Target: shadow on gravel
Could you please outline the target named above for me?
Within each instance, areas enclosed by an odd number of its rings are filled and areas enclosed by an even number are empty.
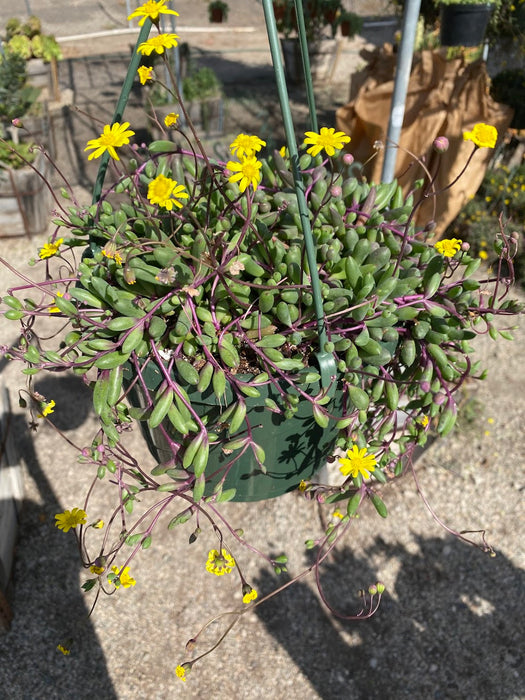
[[[23,516],[20,523],[17,547],[25,556],[15,557],[11,601],[14,617],[10,630],[0,637],[0,697],[8,698],[58,700],[68,697],[79,697],[82,688],[89,688],[89,696],[113,700],[117,697],[107,670],[104,656],[88,614],[89,610],[79,585],[79,558],[76,541],[71,532],[66,534],[52,526],[55,515],[72,505],[59,502],[34,449],[33,440],[27,425],[27,415],[16,415],[13,420],[12,427],[18,453],[26,466],[27,473],[38,491],[38,501],[26,499],[23,503]],[[36,390],[57,402],[55,422],[59,428],[67,430],[80,426],[87,417],[89,409],[89,392],[79,379],[71,376],[45,379],[36,383]],[[68,647],[72,638],[71,655],[65,656],[57,649],[57,643]]]
[[[355,614],[359,609],[358,589],[367,587],[380,578],[380,572],[370,568],[368,561],[379,556],[398,560],[400,567],[395,584],[396,599],[386,593],[377,614],[368,620],[350,622],[336,621],[307,586],[299,583],[255,610],[258,616],[322,698],[344,697],[348,700],[397,700],[403,698],[438,700],[481,698],[485,700],[513,700],[525,694],[525,680],[519,669],[523,667],[524,591],[525,575],[502,555],[492,558],[451,538],[417,538],[418,554],[380,540],[365,560],[357,557],[348,549],[341,551],[332,563],[321,569],[321,584],[330,604],[343,614]],[[262,595],[275,587],[275,579],[266,574],[257,583]]]

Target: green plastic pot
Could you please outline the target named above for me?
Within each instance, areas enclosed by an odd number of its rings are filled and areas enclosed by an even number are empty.
[[[306,398],[299,402],[297,411],[292,418],[286,419],[283,415],[271,411],[263,404],[266,397],[280,404],[280,396],[274,385],[257,386],[261,393],[260,398],[246,397],[247,413],[255,442],[264,449],[266,473],[262,471],[254,456],[252,449],[248,448],[230,467],[222,489],[236,488],[235,501],[258,501],[277,497],[297,488],[300,482],[311,478],[323,465],[333,452],[339,431],[332,420],[325,430],[314,421],[311,403]],[[232,399],[228,385],[225,400],[219,402],[210,388],[201,395],[192,386],[184,385],[198,416],[208,415],[208,426],[220,421],[221,414]],[[145,422],[141,422],[142,431],[152,455],[161,464],[172,460],[173,456],[166,438],[166,432],[178,442],[181,438],[175,433],[167,420],[161,427],[150,429]],[[210,445],[209,461],[206,469],[207,481],[206,495],[210,495],[223,474],[225,466],[235,457],[236,453],[225,454],[220,444]],[[142,369],[142,375],[150,393],[155,393],[164,378],[155,362],[150,362]],[[338,387],[327,409],[335,415],[342,415],[343,391]],[[132,405],[145,406],[146,401],[137,383],[130,392],[128,397]],[[125,370],[125,381],[129,384],[132,378],[132,368],[129,364]],[[309,385],[308,393],[315,396],[319,390],[319,385]],[[249,380],[248,376],[239,378]]]

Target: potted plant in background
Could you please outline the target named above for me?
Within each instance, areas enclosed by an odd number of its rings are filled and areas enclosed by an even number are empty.
[[[362,30],[363,22],[362,18],[358,15],[352,12],[343,10],[340,13],[337,19],[337,23],[339,27],[342,37],[352,38]]]
[[[445,436],[456,423],[456,392],[468,376],[479,376],[469,341],[479,332],[509,336],[494,325],[495,316],[513,317],[520,309],[505,293],[512,281],[495,265],[496,274],[478,281],[474,275],[480,263],[458,239],[427,243],[433,224],[416,225],[413,193],[405,199],[397,182],[372,185],[350,174],[353,156],[341,152],[351,137],[326,126],[306,133],[299,154],[287,119],[287,150],[262,155],[266,144],[254,134],[240,134],[230,145],[231,160],[217,161],[205,153],[174,80],[174,90],[191,133],[180,133],[182,146],[167,140],[127,149],[134,134],[129,123],[115,120],[85,146],[91,158],[103,158],[91,205],[67,204],[55,217],[56,231],[38,253],[44,279],[33,283],[26,278],[3,298],[6,318],[22,323],[20,341],[6,356],[25,362],[28,385],[22,399],[34,417],[52,420],[54,400],[36,393],[32,379],[42,371],[74,371],[90,386],[99,426],[90,445],[78,448],[79,461],[95,472],[94,488],[113,488],[116,504],[103,529],[83,526],[103,516],[90,511],[90,501],[56,516],[58,528],[77,531],[88,577],[82,588],[108,593],[135,585],[129,566],[140,550],[150,547],[161,514],[171,513],[170,529],[187,524],[191,539],[219,536],[218,548],[210,550],[205,570],[216,575],[237,572],[244,604],[258,604],[257,593],[241,572],[242,551],[256,551],[220,512],[221,501],[265,499],[295,488],[313,503],[339,503],[341,518],[307,546],[317,549],[315,569],[347,530],[365,500],[370,500],[381,517],[387,516],[380,486],[407,471],[414,448],[425,443],[430,430]],[[126,434],[136,420],[142,425],[157,463],[151,470],[126,449]],[[465,137],[474,143],[468,165],[480,148],[495,146],[497,135],[490,125],[478,124]],[[502,226],[493,247],[511,269],[518,242]],[[357,617],[373,615],[385,586],[373,584]],[[332,483],[316,479],[315,473],[327,459],[338,464],[338,479]],[[146,20],[139,36],[138,51],[147,46],[153,8],[149,2],[141,8]],[[104,165],[112,156],[117,177],[102,193]],[[286,570],[286,555],[264,556],[278,574]],[[431,173],[424,182],[415,185],[427,199],[435,196]],[[176,673],[182,680],[200,656],[177,665]],[[160,34],[153,41],[166,49],[174,45],[170,35]],[[442,153],[449,145],[442,136],[435,149]],[[40,338],[38,321],[44,319],[46,339]],[[128,75],[135,73],[138,63],[133,57]],[[289,108],[281,85],[281,108]],[[125,91],[115,114],[122,114]],[[273,56],[279,51],[270,34]]]
[[[17,54],[27,60],[27,70],[30,83],[36,87],[47,89],[55,100],[59,100],[58,93],[57,61],[63,57],[59,44],[53,36],[42,33],[42,28],[40,18],[31,15],[25,23],[16,18],[12,18],[6,22],[4,41],[4,48],[6,52]]]
[[[212,23],[221,23],[227,20],[229,10],[229,6],[221,0],[212,0],[208,6],[208,11],[209,21]]]
[[[440,17],[440,43],[444,46],[477,46],[483,42],[489,21],[494,8],[499,4],[499,0],[495,2],[485,3],[476,2],[476,0],[462,0],[461,2],[445,0],[438,0],[441,8]]]
[[[0,235],[4,237],[23,233],[30,235],[41,233],[48,227],[48,210],[50,199],[50,193],[41,176],[49,176],[51,171],[48,162],[41,149],[33,142],[43,136],[40,118],[30,115],[37,105],[40,89],[29,84],[25,58],[6,50],[0,57],[0,134],[6,139],[0,148]],[[19,127],[29,127],[29,132],[24,128]]]
[[[341,3],[337,0],[328,3],[322,0],[312,0],[303,5],[305,29],[312,77],[314,81],[323,81],[329,79],[335,69],[340,49],[340,41],[335,38],[339,17],[343,9]],[[277,29],[281,35],[281,46],[287,80],[292,83],[300,85],[304,80],[295,6],[294,0],[276,0],[273,4],[276,20]]]

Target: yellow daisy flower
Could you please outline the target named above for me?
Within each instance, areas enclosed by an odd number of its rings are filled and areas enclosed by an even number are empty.
[[[435,249],[441,254],[445,257],[453,258],[460,249],[462,244],[462,240],[454,238],[452,239],[443,239],[434,244]]]
[[[229,161],[226,166],[226,168],[234,173],[228,177],[230,182],[238,182],[240,191],[244,192],[250,184],[255,191],[260,183],[261,177],[260,169],[262,165],[260,161],[258,161],[254,155],[243,159],[239,162]]]
[[[140,44],[137,50],[140,53],[148,56],[155,52],[160,55],[167,49],[173,48],[178,45],[177,41],[180,37],[175,34],[170,34],[164,33],[153,37]]]
[[[235,566],[235,559],[223,548],[220,553],[216,550],[210,550],[206,564],[206,570],[218,576],[230,573]]]
[[[66,533],[71,529],[75,529],[78,525],[86,523],[87,514],[84,510],[74,507],[72,511],[66,510],[63,512],[55,515],[56,522],[54,526]]]
[[[463,135],[464,140],[470,140],[478,147],[494,148],[495,147],[498,135],[497,129],[493,126],[482,123],[476,123],[471,131],[464,132]]]
[[[256,152],[260,151],[263,146],[266,146],[266,142],[254,135],[249,135],[241,133],[236,138],[230,145],[230,152],[241,160],[246,157],[254,156]]]
[[[155,179],[150,182],[148,189],[148,200],[153,204],[157,204],[161,207],[171,211],[174,205],[179,208],[183,208],[184,204],[177,200],[189,198],[189,194],[183,185],[179,185],[177,181],[160,174]]]
[[[179,118],[179,114],[178,113],[170,112],[170,113],[166,115],[164,119],[164,123],[167,128],[176,126],[177,123]]]
[[[367,454],[367,447],[359,449],[357,445],[353,445],[352,449],[347,451],[347,456],[339,459],[341,473],[345,476],[351,475],[354,478],[361,474],[365,479],[370,477],[370,472],[375,471],[375,467],[377,463],[375,456],[372,454]]]
[[[179,16],[179,13],[165,7],[167,0],[148,0],[144,4],[140,6],[133,12],[129,15],[127,19],[130,20],[137,17],[141,18],[138,23],[139,26],[142,26],[147,18],[151,18],[152,22],[157,23],[160,14],[169,14]]]
[[[337,131],[333,128],[322,127],[319,133],[311,131],[305,133],[306,137],[304,141],[306,145],[311,144],[306,152],[315,157],[324,149],[328,156],[333,156],[336,150],[340,150],[345,144],[350,142],[351,138],[341,131]]]
[[[89,155],[88,160],[100,157],[107,149],[112,159],[119,160],[119,156],[114,149],[129,144],[130,137],[134,135],[134,131],[127,129],[131,125],[127,122],[120,123],[116,122],[111,125],[105,125],[102,133],[98,138],[89,140],[84,150],[97,149]]]
[[[59,238],[53,242],[47,243],[43,245],[39,252],[39,259],[45,259],[51,257],[57,254],[61,245],[63,242],[63,238]]]
[[[136,585],[136,581],[129,573],[129,567],[126,567],[122,570],[115,566],[113,566],[112,571],[117,577],[118,575],[118,580],[113,580],[112,582],[115,587],[118,588],[122,585],[125,589],[126,588]]]

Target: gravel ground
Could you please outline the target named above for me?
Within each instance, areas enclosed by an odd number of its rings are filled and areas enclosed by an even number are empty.
[[[80,566],[73,536],[54,529],[54,513],[79,505],[92,476],[76,463],[75,452],[44,425],[35,436],[28,433],[25,416],[15,410],[14,433],[23,459],[26,491],[10,599],[15,616],[10,631],[0,638],[0,699],[61,700],[65,697],[129,700],[179,698],[282,698],[370,700],[517,700],[525,698],[525,679],[523,675],[524,576],[522,489],[525,454],[525,377],[521,352],[525,342],[525,325],[521,324],[514,343],[479,338],[478,353],[490,372],[486,381],[469,385],[461,415],[461,429],[428,449],[417,464],[418,480],[436,512],[448,526],[460,530],[487,529],[487,538],[498,553],[494,559],[458,541],[437,524],[423,504],[410,477],[384,490],[390,516],[384,521],[371,511],[355,522],[349,537],[323,571],[321,581],[325,597],[345,615],[359,610],[358,590],[379,579],[388,587],[378,614],[370,621],[346,622],[329,615],[310,577],[244,617],[217,650],[196,666],[185,685],[175,678],[174,667],[184,659],[184,646],[206,620],[240,602],[240,593],[232,577],[213,578],[203,570],[207,551],[216,545],[213,534],[205,530],[195,544],[188,546],[189,528],[172,531],[160,528],[151,548],[133,563],[137,585],[100,602],[93,616],[88,617],[91,596],[82,594],[78,585],[87,577]],[[319,513],[294,493],[278,499],[257,504],[227,504],[226,512],[264,551],[277,552],[285,542],[292,575],[309,563],[302,543],[319,530]],[[231,114],[260,121],[276,112],[272,96],[266,92],[267,59],[245,47],[226,67],[227,90],[244,89],[246,94],[234,96]],[[56,423],[76,445],[85,445],[95,426],[86,391],[75,376],[39,379],[38,388],[57,402]],[[92,171],[80,169],[81,149],[94,123],[77,115],[64,129],[58,155],[79,192],[91,184]],[[114,73],[100,91],[100,69],[96,63],[91,87],[84,72],[77,90],[80,105],[97,98],[93,110],[110,110],[118,79]],[[102,16],[122,13],[122,3],[96,4],[75,0],[75,21],[63,21],[64,34],[76,32],[88,7],[90,30],[105,28]],[[47,239],[0,240],[0,255],[19,266]],[[263,594],[275,588],[276,576],[241,552],[236,552],[248,578]],[[255,24],[259,3],[229,0],[230,22]],[[258,76],[251,95],[241,86],[231,66],[240,61]],[[23,383],[17,367],[1,363],[2,376],[16,404],[16,389]],[[16,327],[0,320],[1,343],[16,341]],[[138,435],[128,437],[147,465],[153,463]],[[51,22],[57,3],[42,0],[40,14]],[[90,518],[102,512],[107,495],[96,493]],[[71,655],[65,657],[56,651],[56,644],[73,638]],[[13,282],[10,274],[0,267],[1,289]],[[193,10],[199,3],[179,2],[180,12]],[[348,47],[347,56],[358,57],[358,49]]]

